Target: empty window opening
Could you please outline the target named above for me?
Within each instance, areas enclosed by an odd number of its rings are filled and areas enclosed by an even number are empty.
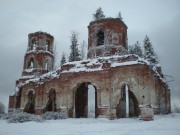
[[[46,41],[46,49],[44,50],[49,51],[50,51],[50,42],[48,41]]]
[[[139,110],[137,98],[135,96],[131,90],[130,92],[130,88],[128,85],[128,97],[129,101],[128,99],[129,103],[129,117],[135,117],[139,116]],[[126,107],[126,90],[125,86],[127,85],[123,85],[121,91],[121,99],[119,100],[119,104],[117,105],[116,114],[118,118],[122,118],[126,117],[126,110],[127,112]]]
[[[45,108],[44,111],[44,112],[48,111],[51,112],[49,111],[55,112],[56,110],[56,93],[55,89],[51,89],[49,92],[48,97],[49,98]]]
[[[36,43],[37,45],[36,39],[34,39],[33,38],[32,43],[30,47],[30,50],[36,50]]]
[[[25,112],[33,114],[35,113],[35,97],[33,93],[33,91],[29,91],[28,96],[28,101],[24,109],[24,113]]]
[[[28,66],[26,67],[30,68],[34,68],[34,59],[32,58],[31,57],[28,63]]]
[[[122,38],[123,46],[126,47],[126,38],[125,33],[123,33]]]
[[[93,118],[97,117],[97,97],[96,88],[92,85],[89,84],[91,83],[84,83],[80,84],[75,93],[75,117],[78,118],[82,118],[93,117]]]
[[[104,43],[104,32],[100,30],[97,34],[97,46],[103,45]]]

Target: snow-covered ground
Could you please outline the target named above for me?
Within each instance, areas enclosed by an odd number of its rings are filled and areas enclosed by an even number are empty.
[[[153,121],[141,121],[136,118],[126,118],[115,120],[109,120],[104,118],[92,119],[94,118],[85,119],[87,118],[77,119],[73,119],[53,120],[45,121],[41,123],[36,122],[16,123],[8,123],[4,120],[0,120],[0,135],[180,135],[180,113],[173,113],[167,115],[155,116],[155,120]]]

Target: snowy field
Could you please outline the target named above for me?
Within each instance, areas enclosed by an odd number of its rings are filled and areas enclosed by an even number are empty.
[[[75,119],[53,120],[47,120],[41,123],[36,122],[16,123],[8,123],[4,120],[0,120],[0,135],[180,135],[180,113],[172,113],[172,114],[161,116],[155,116],[155,120],[153,121],[141,121],[136,118],[126,118],[115,120],[109,120],[104,118],[92,119],[93,118],[85,119]]]

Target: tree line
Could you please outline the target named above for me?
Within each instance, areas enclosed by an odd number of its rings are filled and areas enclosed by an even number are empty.
[[[143,41],[143,45],[142,48],[139,41],[138,41],[134,44],[133,45],[129,45],[128,52],[128,54],[135,54],[144,59],[149,61],[151,65],[156,64],[160,63],[159,62],[157,55],[154,50],[152,43],[150,41],[149,37],[146,35]],[[77,32],[73,32],[72,31],[70,40],[71,42],[70,49],[69,60],[68,60],[69,62],[82,60],[85,59],[87,54],[86,55],[87,46],[84,40],[83,42],[82,42],[79,50],[78,35],[78,33]],[[105,18],[105,15],[104,15],[102,10],[100,6],[93,15],[94,21],[96,21]],[[60,64],[61,62],[61,66],[65,63],[67,62],[66,59],[65,53],[63,52],[62,54]],[[118,18],[121,20],[122,20],[121,13],[119,13],[117,17]]]

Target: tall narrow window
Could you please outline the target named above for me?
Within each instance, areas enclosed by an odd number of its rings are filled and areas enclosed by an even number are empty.
[[[30,47],[30,50],[36,50],[36,39],[34,39],[33,38],[32,43]]]
[[[50,51],[50,43],[47,39],[46,44],[46,51]]]
[[[103,45],[104,43],[104,32],[100,30],[97,34],[97,46]]]
[[[33,58],[29,58],[31,59],[29,60],[27,68],[34,68],[34,59]]]

